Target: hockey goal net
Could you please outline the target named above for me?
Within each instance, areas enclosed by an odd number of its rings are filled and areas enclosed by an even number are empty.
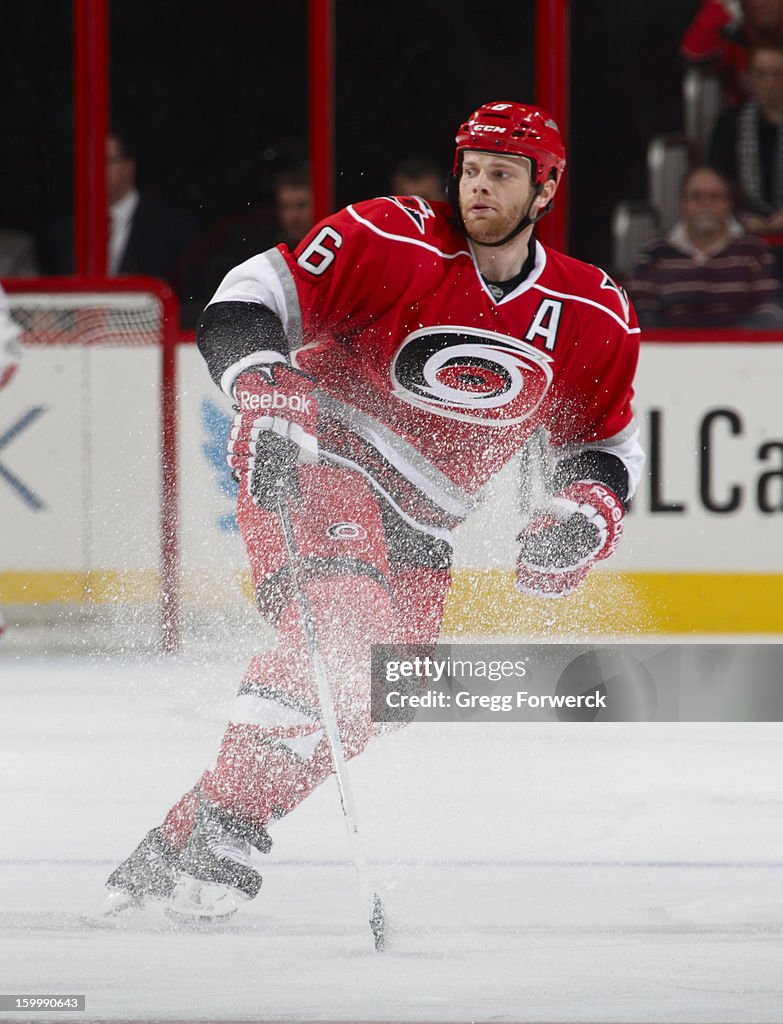
[[[91,649],[106,647],[111,636],[118,645],[172,650],[178,647],[176,346],[179,332],[178,308],[170,290],[161,282],[141,277],[99,282],[48,278],[4,281],[12,317],[21,329],[22,359],[16,374],[0,396],[0,602],[30,630],[40,629],[43,646],[60,647],[64,631]]]

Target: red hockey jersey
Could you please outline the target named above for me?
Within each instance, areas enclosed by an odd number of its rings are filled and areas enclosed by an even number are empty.
[[[449,527],[465,517],[481,487],[517,453],[538,426],[547,428],[554,446],[567,454],[594,448],[614,453],[627,465],[632,492],[642,460],[630,402],[640,336],[635,315],[624,292],[603,271],[535,243],[535,262],[530,274],[505,296],[482,278],[470,242],[455,225],[450,207],[409,197],[386,197],[349,206],[317,225],[292,254],[282,245],[231,270],[212,301],[260,301],[275,311],[284,324],[295,364],[318,379],[320,448],[324,457],[362,471],[406,516],[423,525]],[[243,368],[278,356],[255,347],[217,373],[227,393]]]

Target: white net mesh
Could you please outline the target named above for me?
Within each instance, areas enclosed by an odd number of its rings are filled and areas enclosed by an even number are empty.
[[[162,536],[162,302],[155,293],[49,292],[13,292],[8,296],[11,314],[21,328],[22,361],[10,384],[0,394],[0,601],[12,626],[20,624],[39,631],[42,646],[159,646],[161,636]]]
[[[24,292],[9,295],[8,302],[13,318],[23,329],[23,344],[28,345],[75,344],[81,346],[99,345],[142,346],[146,345],[157,346],[162,343],[162,302],[152,293]]]

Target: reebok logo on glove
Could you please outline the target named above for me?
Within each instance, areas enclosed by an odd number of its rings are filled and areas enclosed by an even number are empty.
[[[625,512],[624,508],[614,493],[605,486],[598,484],[592,484],[589,489],[589,495],[596,500],[597,511],[608,517],[608,532],[607,541],[603,550],[597,557],[601,559],[609,557],[614,551],[623,533],[623,520]]]
[[[286,364],[277,364],[270,372],[267,368],[251,369],[241,375],[235,384],[236,414],[227,442],[227,461],[243,490],[257,506],[274,511],[282,494],[296,498],[299,494],[299,463],[316,463],[318,458],[317,418],[318,408],[314,379]]]
[[[520,552],[517,561],[517,588],[523,592],[540,597],[559,597],[572,593],[583,581],[594,563],[611,556],[622,534],[624,510],[623,504],[610,488],[598,482],[578,481],[567,486],[562,493],[553,497],[547,506],[541,509],[519,536]]]
[[[276,410],[287,409],[291,411],[307,415],[311,413],[312,405],[312,398],[302,394],[286,394],[280,391],[267,392],[262,394],[245,390],[240,390],[237,395],[240,411]]]

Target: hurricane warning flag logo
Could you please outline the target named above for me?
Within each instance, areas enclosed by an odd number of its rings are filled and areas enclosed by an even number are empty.
[[[392,361],[391,374],[394,394],[401,400],[444,417],[493,426],[505,426],[523,422],[538,408],[552,381],[551,357],[523,341],[501,334],[467,327],[439,326],[416,331],[406,337]]]

